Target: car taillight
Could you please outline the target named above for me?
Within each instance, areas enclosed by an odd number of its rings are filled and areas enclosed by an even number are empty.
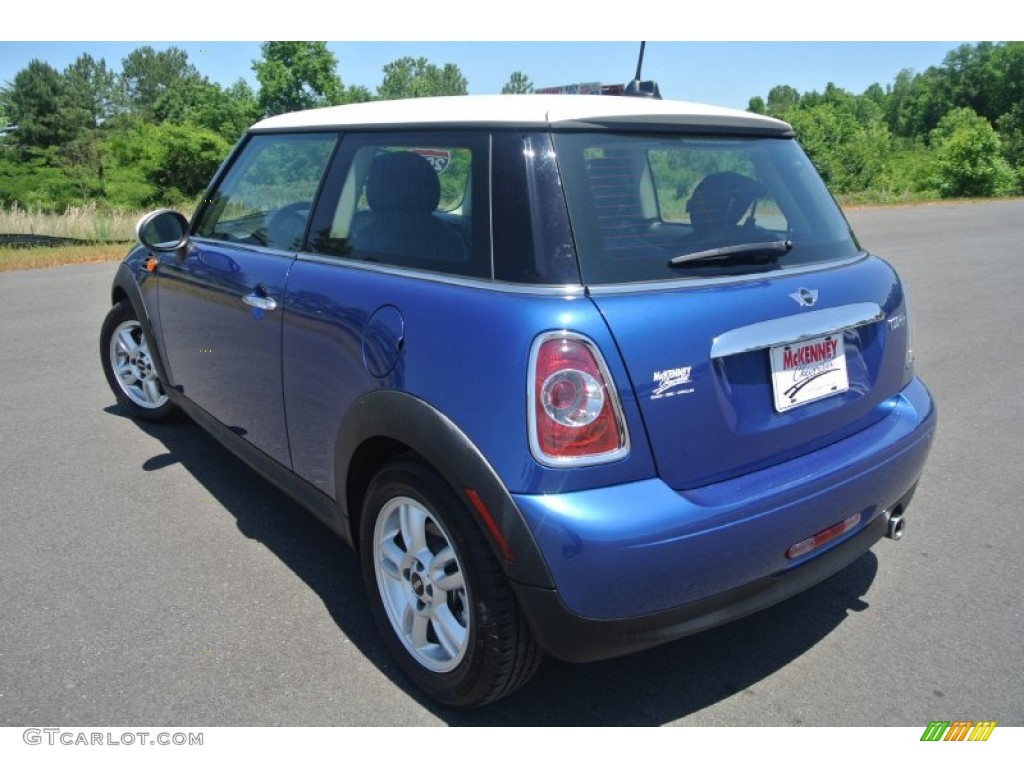
[[[543,334],[535,340],[531,354],[529,381],[529,409],[531,450],[539,462],[551,466],[575,466],[599,463],[619,459],[628,454],[628,437],[618,398],[603,358],[588,338],[566,331]]]

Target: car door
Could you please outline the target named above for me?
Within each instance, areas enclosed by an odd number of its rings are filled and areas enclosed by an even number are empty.
[[[283,379],[294,472],[330,497],[335,495],[334,454],[339,426],[356,398],[379,388],[406,390],[439,404],[447,365],[433,361],[447,346],[436,322],[456,299],[447,279],[491,278],[488,206],[488,135],[481,132],[360,132],[345,135],[321,193],[306,242],[289,275],[283,334]],[[410,351],[406,339],[415,340]]]
[[[172,385],[225,426],[284,465],[291,466],[283,402],[281,347],[283,304],[288,275],[303,238],[309,211],[335,142],[334,134],[251,135],[238,151],[201,208],[185,252],[162,255],[160,265],[159,297],[163,343]]]

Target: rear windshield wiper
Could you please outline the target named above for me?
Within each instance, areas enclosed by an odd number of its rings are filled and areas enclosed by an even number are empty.
[[[740,255],[759,255],[774,259],[789,252],[793,246],[790,240],[775,241],[748,243],[704,250],[677,256],[673,258],[668,262],[670,266],[676,266],[690,262],[725,259]]]

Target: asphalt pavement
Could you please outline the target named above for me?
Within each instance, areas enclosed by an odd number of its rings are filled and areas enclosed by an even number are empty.
[[[355,556],[319,523],[191,424],[139,425],[116,406],[99,366],[98,335],[116,265],[98,264],[0,274],[0,726],[173,724],[181,726],[286,725],[736,725],[925,726],[932,719],[996,720],[1001,725],[1024,725],[1024,519],[1020,499],[1024,483],[1024,361],[1017,336],[1024,326],[1024,200],[855,210],[847,213],[862,245],[896,265],[911,292],[918,371],[939,404],[939,432],[900,542],[883,541],[848,569],[802,595],[742,621],[634,656],[586,666],[547,660],[532,683],[504,701],[475,712],[450,711],[422,699],[390,662],[371,623]]]

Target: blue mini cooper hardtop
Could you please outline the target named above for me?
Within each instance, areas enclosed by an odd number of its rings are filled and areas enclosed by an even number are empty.
[[[914,373],[909,302],[892,266],[863,250],[786,123],[754,114],[685,103],[616,96],[523,96],[436,98],[342,106],[273,117],[253,125],[218,172],[190,222],[174,211],[157,211],[139,221],[139,242],[118,269],[100,342],[103,367],[118,402],[137,418],[160,420],[186,415],[316,515],[358,551],[372,612],[401,669],[434,698],[450,705],[477,706],[508,694],[529,680],[544,653],[579,663],[629,653],[733,620],[805,590],[857,559],[884,534],[896,539],[930,448],[937,416],[928,392]]]

